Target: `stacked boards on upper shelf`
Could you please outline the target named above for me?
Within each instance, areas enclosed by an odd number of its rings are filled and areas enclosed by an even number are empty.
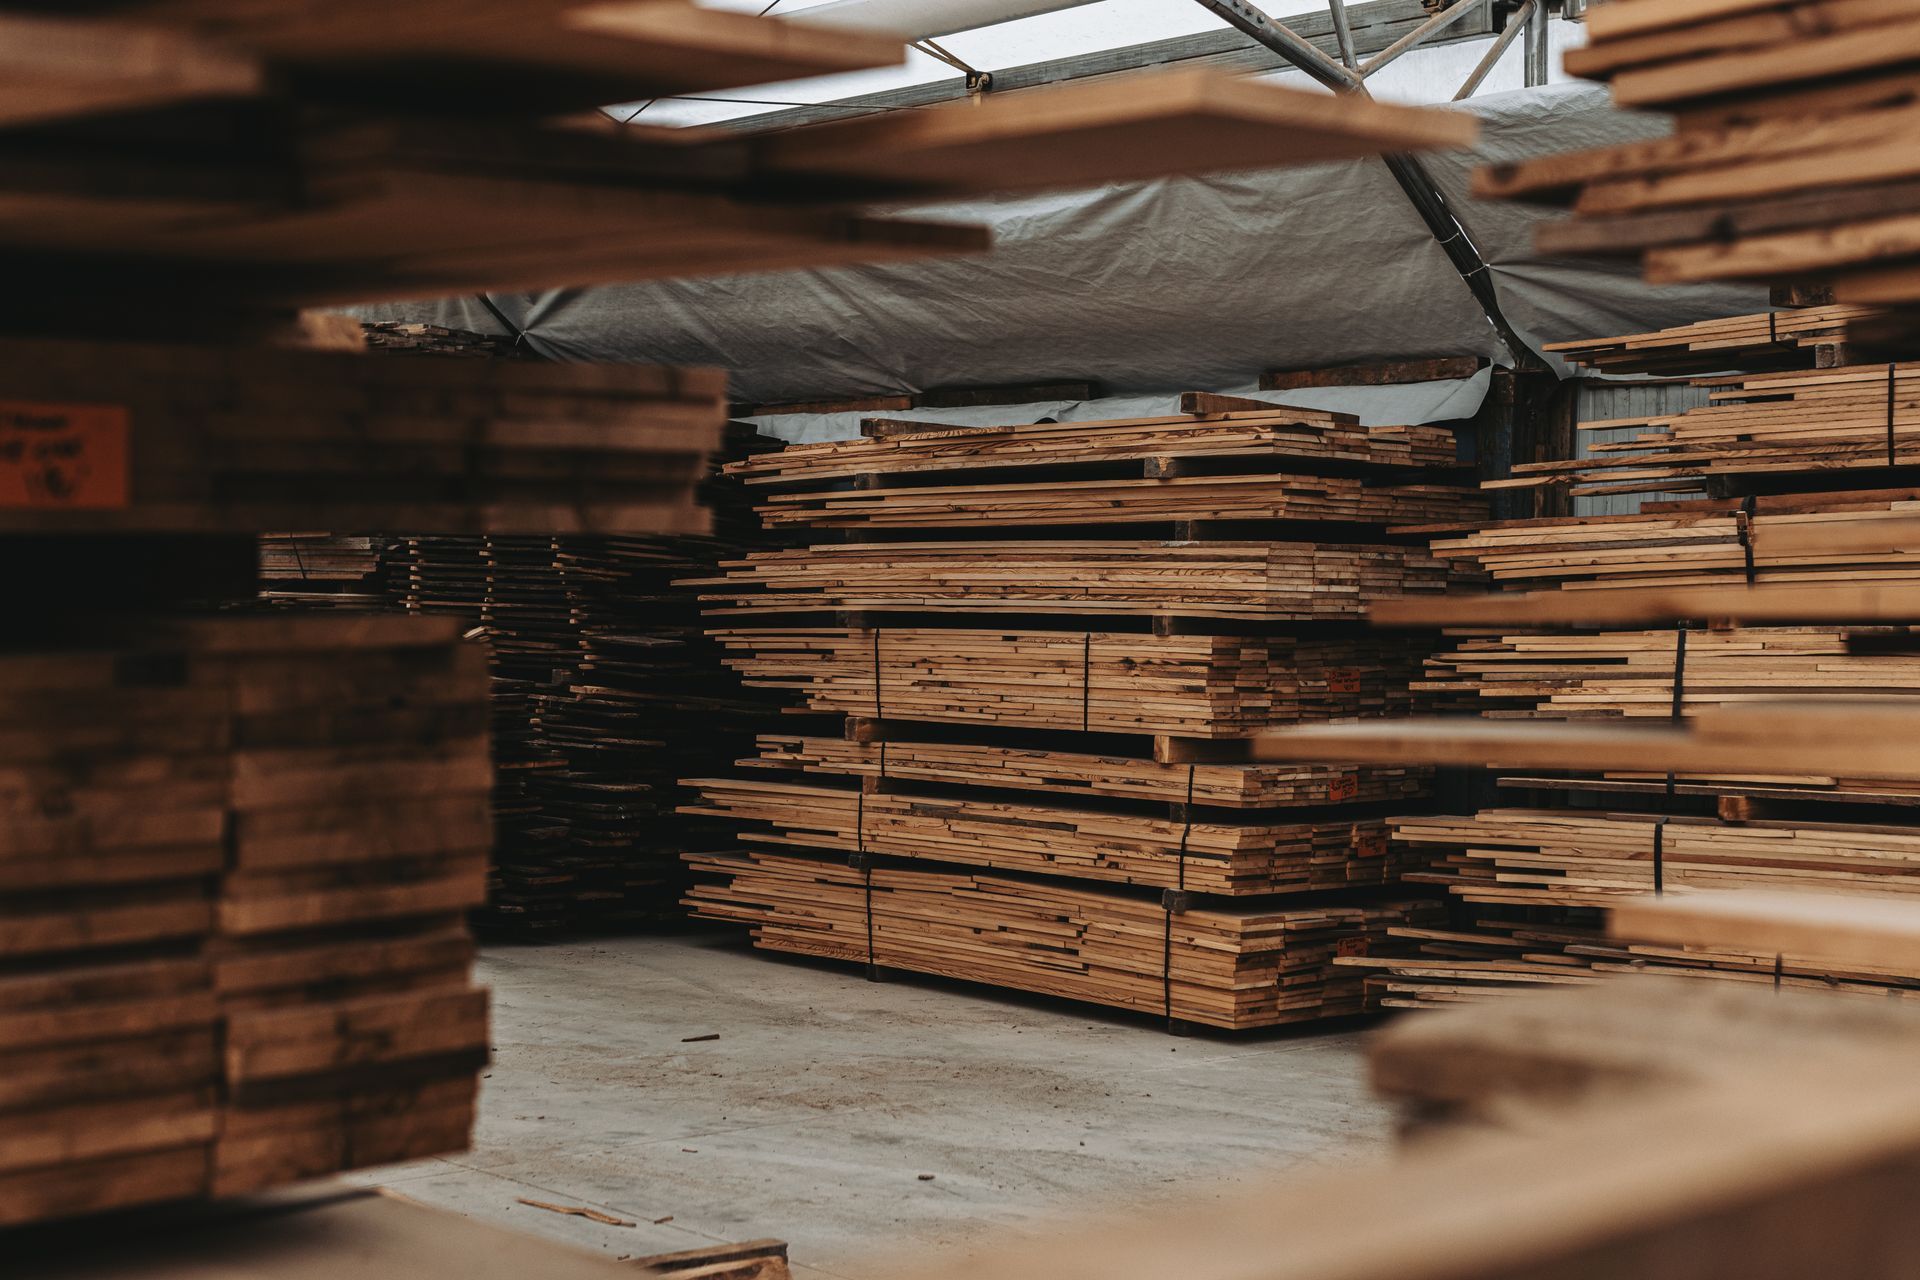
[[[1566,55],[1569,72],[1607,81],[1620,107],[1670,112],[1678,119],[1674,136],[1498,166],[1478,174],[1477,193],[1572,205],[1574,217],[1543,227],[1537,241],[1541,252],[1639,255],[1648,279],[1657,283],[1734,279],[1828,281],[1839,303],[1906,304],[1920,301],[1920,77],[1920,16],[1903,0],[1752,0],[1707,6],[1683,0],[1618,0],[1588,15],[1589,45]]]
[[[1368,428],[1343,415],[1192,392],[1178,415],[1120,421],[968,427],[870,419],[862,439],[795,445],[728,468],[767,496],[760,510],[776,526],[818,530],[814,544],[757,553],[698,583],[728,663],[750,686],[782,691],[802,714],[841,717],[842,725],[763,735],[751,776],[696,778],[690,812],[734,824],[741,854],[690,859],[699,879],[686,901],[695,914],[753,924],[758,945],[1042,991],[1221,1027],[1254,1027],[1356,1010],[1357,978],[1331,978],[1330,955],[1383,945],[1385,924],[1435,918],[1436,906],[1379,897],[1407,868],[1384,843],[1383,812],[1427,799],[1427,771],[1250,764],[1239,740],[1272,725],[1405,714],[1427,639],[1354,633],[1367,602],[1469,579],[1384,530],[1395,518],[1484,513],[1458,465],[1453,433],[1434,426]]]
[[[1877,308],[1841,305],[1817,305],[1702,321],[1648,332],[1543,344],[1543,350],[1601,373],[1625,375],[1682,376],[1739,370],[1750,372],[1846,365],[1849,336],[1855,325],[1868,324],[1881,314]]]
[[[13,1139],[0,1154],[0,1222],[12,1224],[131,1205],[258,1189],[340,1170],[464,1149],[486,1044],[486,996],[468,982],[471,947],[461,916],[481,899],[489,833],[484,655],[442,620],[277,615],[196,619],[94,618],[81,644],[46,619],[43,634],[0,655],[0,678],[13,729],[0,749],[10,779],[0,798],[10,818],[0,853],[0,952],[11,964],[0,984],[0,1103]]]
[[[724,377],[717,371],[513,362],[390,360],[362,354],[211,346],[53,340],[4,340],[0,353],[0,533],[236,532],[309,527],[344,534],[383,530],[702,533],[710,526],[694,492],[720,442],[725,418]]]
[[[1205,69],[1172,71],[836,122],[767,136],[622,125],[597,107],[894,65],[906,57],[902,39],[666,0],[617,6],[574,0],[411,4],[402,23],[384,5],[191,2],[0,14],[13,94],[0,103],[0,257],[15,281],[66,279],[88,305],[194,285],[196,302],[288,307],[879,261],[988,248],[984,228],[866,214],[877,199],[954,197],[1466,145],[1477,129],[1465,113],[1344,101]],[[448,101],[469,107],[457,120],[445,116]]]

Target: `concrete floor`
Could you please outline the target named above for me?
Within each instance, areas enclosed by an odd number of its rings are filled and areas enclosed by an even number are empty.
[[[1391,1115],[1366,1094],[1358,1031],[1282,1031],[1249,1038],[1172,1038],[1150,1020],[932,981],[869,983],[848,969],[750,952],[736,935],[690,934],[490,949],[478,977],[493,989],[495,1062],[487,1074],[473,1151],[362,1176],[424,1202],[612,1255],[635,1256],[768,1236],[789,1240],[797,1276],[883,1280],[866,1259],[900,1249],[952,1248],[978,1233],[1283,1169],[1349,1160],[1386,1149]],[[595,1208],[638,1224],[619,1228],[519,1204],[522,1198]]]

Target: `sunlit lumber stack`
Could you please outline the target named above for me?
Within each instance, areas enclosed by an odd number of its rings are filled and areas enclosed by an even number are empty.
[[[1844,358],[1850,322],[1870,319],[1879,313],[1873,308],[1829,304],[1703,321],[1648,332],[1543,344],[1543,350],[1601,373],[1676,376],[1738,370],[1802,369],[1848,363]]]
[[[1900,0],[1750,0],[1705,6],[1684,0],[1623,0],[1591,14],[1589,46],[1567,56],[1568,71],[1608,81],[1620,107],[1671,112],[1678,118],[1673,137],[1502,165],[1480,174],[1479,193],[1570,203],[1575,216],[1539,235],[1542,251],[1636,254],[1655,283],[1733,279],[1827,281],[1841,303],[1908,303],[1920,298],[1920,241],[1915,238],[1920,195],[1913,143],[1920,133],[1916,72],[1920,72],[1920,16]]]
[[[477,1071],[486,1056],[486,995],[470,986],[464,912],[480,900],[489,835],[484,656],[444,623],[408,619],[273,615],[193,620],[98,619],[84,637],[47,630],[48,649],[12,649],[0,659],[10,729],[0,744],[8,834],[0,860],[0,1025],[0,1103],[10,1140],[0,1158],[0,1221],[11,1223],[271,1186],[346,1169],[465,1148]]]
[[[1215,635],[1173,636],[1111,632],[901,628],[714,629],[727,663],[751,687],[795,692],[810,711],[900,720],[1219,739],[1241,737],[1272,724],[1404,713],[1411,703],[1407,682],[1427,649],[1425,639],[1393,636],[1310,638]]]
[[[903,790],[871,794],[843,788],[755,779],[698,779],[695,812],[739,823],[744,843],[857,852],[1224,895],[1264,894],[1395,882],[1405,868],[1401,859],[1388,853],[1385,823],[1376,818],[1229,821],[1189,819],[1109,809],[1081,809],[1031,798],[1019,801],[917,794]]]
[[[700,797],[685,810],[733,826],[739,857],[693,860],[705,880],[687,898],[696,915],[757,923],[784,875],[886,874],[904,896],[873,906],[875,921],[895,900],[937,934],[961,926],[1003,947],[971,964],[937,954],[853,955],[841,946],[809,952],[991,982],[1237,1028],[1349,1010],[1345,997],[1262,1004],[1230,967],[1187,972],[1188,999],[1151,996],[1183,962],[1165,938],[1195,911],[1238,922],[1374,910],[1408,865],[1381,842],[1387,805],[1423,803],[1432,782],[1426,770],[1255,765],[1240,741],[1270,726],[1405,715],[1431,636],[1359,634],[1354,625],[1369,602],[1473,579],[1386,533],[1390,522],[1471,518],[1485,506],[1465,485],[1452,432],[1431,426],[1364,428],[1350,417],[1239,398],[1187,393],[1179,416],[973,428],[870,418],[862,439],[798,445],[727,468],[768,495],[758,508],[772,527],[817,530],[811,545],[758,552],[697,583],[727,664],[750,687],[780,693],[797,713],[841,717],[841,725],[762,734],[751,776],[690,778]],[[1045,946],[996,941],[1034,936],[1033,918],[1078,919],[1082,900],[1162,928],[1129,963],[1138,988],[1088,980],[1063,985]],[[761,946],[799,950],[798,926],[757,930]],[[1324,982],[1324,954],[1287,982]]]
[[[1438,592],[1464,577],[1417,547],[1304,542],[983,541],[979,542],[825,544],[759,553],[744,561],[725,562],[726,577],[697,583],[716,617],[818,610],[902,612],[1128,615],[1167,615],[1255,621],[1308,621],[1351,614],[1367,603],[1411,593]]]
[[[1920,550],[1913,547],[1914,520],[1920,517],[1920,490],[1902,489],[1837,493],[1758,495],[1752,498],[1649,504],[1639,514],[1496,522],[1467,532],[1437,536],[1432,543],[1434,555],[1484,572],[1497,584],[1519,588],[1596,589],[1737,584],[1905,584],[1920,578]]]
[[[815,773],[923,784],[948,784],[1238,808],[1290,807],[1405,800],[1424,794],[1431,771],[1393,767],[1353,768],[1324,765],[1255,765],[1212,762],[1164,763],[1114,748],[1098,752],[960,742],[900,740],[861,742],[834,737],[760,735],[758,756],[741,762]]]
[[[976,981],[1157,1014],[1206,1025],[1240,1030],[1360,1011],[1360,981],[1337,973],[1328,963],[1342,946],[1351,953],[1384,939],[1387,925],[1438,917],[1439,907],[1432,902],[1382,901],[1359,906],[1289,905],[1164,910],[1159,901],[1056,879],[884,866],[864,872],[833,861],[757,854],[689,859],[700,880],[690,896],[701,915],[749,924],[760,947]]]
[[[724,380],[718,372],[511,362],[396,360],[349,353],[102,342],[11,340],[0,342],[0,392],[13,404],[0,419],[5,462],[0,474],[0,530],[37,532],[251,532],[292,527],[354,533],[383,530],[701,533],[709,526],[692,493],[722,439]]]

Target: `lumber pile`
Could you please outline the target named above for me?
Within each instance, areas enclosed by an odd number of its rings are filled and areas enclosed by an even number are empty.
[[[701,879],[689,896],[700,915],[752,925],[756,944],[770,949],[910,970],[1124,1008],[1227,1029],[1267,1026],[1359,1012],[1359,983],[1338,975],[1329,962],[1343,948],[1351,953],[1383,940],[1389,923],[1437,918],[1439,907],[1429,901],[1387,900],[1348,906],[1320,905],[1165,910],[1157,901],[1051,880],[974,872],[876,866],[861,870],[827,860],[755,853],[689,858]]]
[[[1851,323],[1873,320],[1880,313],[1876,308],[1826,304],[1703,321],[1647,332],[1544,344],[1543,350],[1601,373],[1674,377],[1739,370],[1747,372],[1825,367],[1850,363],[1844,356]]]
[[[1240,738],[1276,724],[1403,714],[1412,706],[1409,684],[1427,649],[1424,638],[1407,636],[1318,638],[1074,631],[993,631],[930,627],[711,629],[727,663],[749,687],[788,690],[811,712],[911,721],[1214,739]]]
[[[679,854],[702,839],[697,824],[674,820],[678,773],[695,765],[721,768],[746,748],[761,705],[728,678],[702,636],[694,598],[673,586],[675,578],[708,569],[720,548],[704,540],[559,537],[407,538],[401,540],[394,562],[398,605],[411,613],[455,615],[490,643],[498,832],[485,922],[495,928],[537,933],[648,922],[674,915],[681,882]]]
[[[393,618],[264,616],[173,622],[138,617],[94,628],[90,644],[11,649],[0,661],[11,730],[0,743],[9,831],[0,860],[0,950],[10,963],[0,983],[0,1101],[10,1138],[0,1159],[0,1222],[13,1224],[131,1205],[256,1189],[336,1171],[465,1148],[486,1040],[486,997],[467,982],[471,947],[461,915],[480,900],[489,829],[483,654],[444,623]]]
[[[1128,754],[1120,743],[1100,753],[1030,746],[1012,747],[985,743],[890,740],[860,742],[835,737],[762,735],[758,739],[759,755],[740,763],[865,779],[895,780],[908,784],[965,785],[1236,808],[1319,806],[1346,802],[1375,803],[1420,797],[1430,783],[1430,771],[1404,768],[1342,768],[1324,765],[1251,765],[1210,762],[1167,763]]]
[[[661,0],[617,7],[585,0],[521,0],[488,7],[420,0],[400,24],[383,4],[223,3],[91,5],[83,13],[0,14],[11,92],[0,108],[9,214],[0,218],[0,258],[40,280],[78,277],[73,292],[95,304],[193,282],[200,305],[281,308],[872,262],[987,249],[983,228],[872,215],[876,199],[932,200],[1467,145],[1477,133],[1471,116],[1378,103],[1343,103],[1205,67],[825,124],[766,137],[620,126],[596,107],[896,65],[906,56],[902,39]],[[486,102],[488,110],[448,117],[448,101]]]
[[[686,811],[727,819],[741,827],[742,838],[757,843],[926,860],[1233,896],[1392,883],[1405,871],[1405,860],[1389,855],[1384,821],[1373,819],[1221,822],[1107,809],[1079,809],[1035,799],[1012,801],[891,791],[873,794],[839,787],[758,780],[694,779],[700,797]]]
[[[1387,522],[1485,510],[1462,483],[1451,433],[1434,427],[1362,428],[1351,417],[1189,392],[1180,415],[1106,422],[963,428],[873,418],[861,439],[799,445],[729,465],[731,476],[770,492],[758,509],[771,528],[813,528],[813,541],[725,563],[726,575],[695,580],[726,663],[750,688],[779,691],[795,713],[842,723],[761,735],[749,776],[689,778],[698,795],[682,811],[732,827],[738,853],[690,859],[698,880],[686,902],[697,915],[754,925],[757,945],[1032,990],[1226,1028],[1253,1027],[1353,1011],[1350,988],[1326,985],[1330,947],[1371,947],[1385,924],[1430,918],[1434,904],[1378,897],[1412,865],[1384,842],[1383,808],[1425,800],[1428,771],[1252,764],[1241,740],[1273,725],[1405,716],[1429,636],[1356,634],[1352,625],[1368,602],[1473,577],[1388,537]],[[1134,537],[1049,536],[1052,525],[1106,525]],[[1168,537],[1140,538],[1137,525],[1162,525]]]
[[[1433,555],[1478,569],[1502,586],[1606,590],[1658,586],[1702,586],[1749,582],[1761,584],[1842,583],[1899,585],[1914,581],[1913,521],[1920,516],[1920,490],[1899,489],[1833,493],[1763,494],[1746,499],[1699,500],[1645,504],[1638,514],[1497,522],[1433,540]]]
[[[1306,542],[1035,541],[832,543],[757,553],[746,560],[722,562],[727,576],[694,582],[715,616],[753,616],[824,610],[847,611],[1178,616],[1253,621],[1307,621],[1354,612],[1372,602],[1412,593],[1437,593],[1466,577],[1417,547]]]
[[[112,342],[8,339],[0,348],[0,532],[256,532],[262,529],[323,529],[338,533],[415,529],[458,532],[704,533],[709,525],[692,492],[722,439],[724,380],[717,372],[513,362],[389,360],[348,353]]]
[[[1895,362],[1698,380],[1711,388],[1712,404],[1663,418],[1585,422],[1582,431],[1639,429],[1635,436],[1594,446],[1588,458],[1518,464],[1511,479],[1487,482],[1490,489],[1563,485],[1575,496],[1657,492],[1712,492],[1717,481],[1757,483],[1778,477],[1820,473],[1879,472],[1909,467],[1920,461],[1915,430],[1920,424],[1920,365]]]
[[[1920,119],[1914,87],[1920,64],[1920,17],[1899,1],[1838,4],[1817,0],[1754,0],[1705,6],[1681,0],[1625,0],[1591,14],[1588,46],[1566,56],[1568,71],[1608,82],[1618,106],[1673,113],[1678,128],[1671,137],[1497,166],[1477,176],[1478,193],[1570,205],[1573,217],[1542,230],[1538,247],[1549,253],[1603,253],[1638,257],[1652,282],[1751,279],[1826,283],[1839,303],[1902,304],[1920,300],[1914,234],[1920,191],[1911,157]]]

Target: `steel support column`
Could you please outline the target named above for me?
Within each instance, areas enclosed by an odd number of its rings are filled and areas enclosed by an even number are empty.
[[[1421,162],[1412,155],[1383,155],[1382,160],[1481,307],[1486,318],[1512,356],[1516,368],[1537,369],[1546,366],[1505,319],[1485,261],[1459,217],[1453,211]],[[1362,75],[1331,61],[1284,25],[1244,0],[1196,0],[1200,5],[1335,91],[1370,97]],[[1484,0],[1457,0],[1456,9],[1469,10]]]

